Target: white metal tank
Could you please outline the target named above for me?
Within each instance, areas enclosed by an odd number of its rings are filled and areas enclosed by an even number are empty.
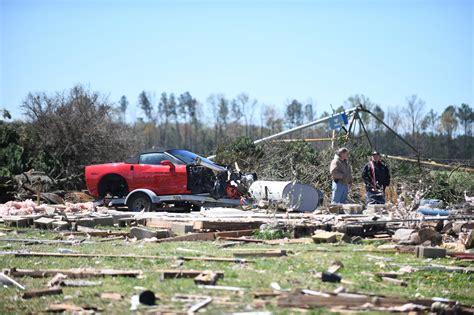
[[[250,186],[249,191],[251,195],[257,202],[261,200],[267,200],[271,203],[283,205],[285,207],[289,210],[301,212],[310,212],[316,210],[322,202],[323,198],[322,192],[312,186],[296,182],[286,181],[256,181]]]

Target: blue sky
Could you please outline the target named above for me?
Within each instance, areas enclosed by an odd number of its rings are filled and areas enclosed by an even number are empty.
[[[474,105],[473,89],[473,21],[474,1],[447,0],[325,1],[160,1],[0,0],[0,71],[0,106],[9,109],[17,119],[21,114],[19,106],[29,91],[44,91],[50,93],[70,88],[78,83],[105,94],[112,101],[118,101],[121,95],[126,95],[135,110],[138,94],[143,90],[159,93],[163,91],[179,94],[186,90],[203,102],[211,92],[233,97],[243,91],[263,103],[281,108],[290,99],[313,100],[317,114],[341,104],[352,94],[365,94],[384,108],[403,106],[408,95],[416,94],[426,102],[426,110],[433,108],[440,113],[447,105],[466,103]],[[129,118],[141,114],[131,110]]]

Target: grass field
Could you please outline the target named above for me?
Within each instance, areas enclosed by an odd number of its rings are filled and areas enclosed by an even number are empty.
[[[191,256],[200,254],[185,252],[181,249],[196,250],[207,256],[232,257],[235,250],[268,249],[285,249],[292,252],[287,256],[270,258],[251,258],[255,262],[243,264],[224,262],[209,262],[187,261],[179,268],[188,269],[205,269],[224,272],[224,279],[219,280],[218,285],[238,286],[247,290],[243,293],[199,289],[191,279],[175,279],[160,281],[160,275],[156,270],[176,267],[176,260],[160,260],[127,258],[15,257],[11,255],[0,255],[0,266],[4,268],[47,269],[63,269],[84,267],[126,269],[138,269],[143,271],[143,276],[138,278],[90,278],[86,280],[100,281],[101,285],[92,287],[64,288],[64,294],[27,300],[21,299],[21,291],[14,287],[0,288],[0,314],[38,312],[47,309],[50,304],[57,303],[73,304],[81,307],[90,306],[96,307],[109,314],[130,314],[130,297],[144,289],[152,290],[160,299],[157,307],[163,309],[186,310],[192,303],[187,304],[174,299],[176,294],[186,294],[210,296],[215,299],[203,311],[212,314],[267,310],[277,314],[295,313],[295,309],[278,309],[274,299],[266,303],[255,303],[251,292],[271,289],[270,284],[275,281],[284,289],[303,288],[317,290],[332,291],[342,284],[322,282],[315,273],[323,271],[335,260],[341,261],[345,266],[337,272],[345,279],[354,284],[343,284],[349,291],[405,297],[440,297],[452,299],[468,305],[474,304],[473,274],[429,272],[417,272],[405,275],[401,278],[409,284],[406,288],[380,281],[373,273],[381,271],[396,271],[403,265],[420,266],[432,263],[409,254],[373,253],[357,251],[374,249],[375,245],[322,245],[316,244],[274,245],[248,244],[226,248],[218,248],[219,242],[192,242],[158,243],[128,242],[121,240],[102,242],[94,237],[79,245],[27,245],[23,243],[0,241],[0,250],[6,251],[28,250],[32,251],[57,252],[63,247],[82,253],[122,254],[138,254],[168,256]],[[6,233],[2,238],[58,239],[59,233],[30,230]],[[34,278],[24,277],[15,279],[29,289],[45,288],[50,278]],[[99,296],[102,292],[121,293],[124,298],[119,301],[102,300]],[[447,259],[438,259],[435,263],[451,266],[469,264]],[[327,310],[315,309],[311,313],[327,313]],[[139,308],[141,312],[147,309]]]

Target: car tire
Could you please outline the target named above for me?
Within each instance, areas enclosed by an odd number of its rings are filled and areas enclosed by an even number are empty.
[[[127,202],[127,206],[129,211],[134,212],[139,212],[143,211],[148,212],[152,210],[153,206],[150,197],[146,194],[142,192],[137,192],[130,196]]]

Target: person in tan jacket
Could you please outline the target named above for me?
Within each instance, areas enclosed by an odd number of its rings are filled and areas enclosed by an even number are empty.
[[[348,162],[349,152],[347,148],[343,147],[343,148],[338,149],[330,165],[330,171],[332,179],[332,193],[331,204],[342,203],[346,203],[347,197],[349,190],[352,181],[351,168]]]

